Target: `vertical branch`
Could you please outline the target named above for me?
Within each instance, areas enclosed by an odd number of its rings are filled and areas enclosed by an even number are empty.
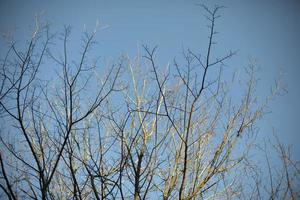
[[[7,195],[7,197],[11,200],[11,199],[13,200],[17,200],[17,199],[14,192],[12,188],[12,184],[10,182],[6,173],[5,167],[3,161],[2,154],[0,151],[0,159],[1,171],[6,184],[6,189],[1,183],[1,187]]]

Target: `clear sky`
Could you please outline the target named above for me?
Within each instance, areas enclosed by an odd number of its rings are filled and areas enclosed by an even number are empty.
[[[261,68],[260,75],[261,82],[258,91],[258,95],[264,95],[269,92],[270,88],[282,68],[284,72],[284,80],[288,87],[288,93],[271,104],[272,113],[266,116],[261,123],[262,134],[269,135],[273,126],[276,130],[280,137],[288,144],[293,144],[295,153],[300,152],[300,135],[299,131],[300,119],[300,108],[299,104],[300,94],[299,86],[300,64],[300,1],[292,0],[253,0],[249,1],[237,0],[220,1],[174,0],[147,0],[126,1],[106,0],[64,1],[58,0],[52,1],[30,0],[23,1],[9,0],[0,0],[0,32],[16,31],[16,38],[22,41],[26,29],[34,23],[34,17],[37,13],[45,20],[49,20],[54,31],[62,31],[64,25],[72,25],[74,35],[82,33],[85,27],[92,30],[98,19],[104,25],[109,25],[108,29],[101,31],[98,35],[99,48],[97,52],[104,58],[115,58],[122,53],[126,52],[130,55],[134,55],[138,45],[144,44],[153,45],[159,45],[159,55],[161,62],[165,63],[172,60],[174,56],[179,56],[183,46],[201,51],[207,39],[207,33],[206,22],[203,16],[203,10],[194,4],[203,3],[209,6],[216,4],[227,6],[222,12],[222,16],[217,23],[217,30],[221,34],[217,35],[218,46],[217,52],[220,55],[228,50],[239,50],[238,54],[230,62],[233,68],[238,69],[246,66],[250,57],[256,58]],[[300,155],[294,155],[299,159]]]

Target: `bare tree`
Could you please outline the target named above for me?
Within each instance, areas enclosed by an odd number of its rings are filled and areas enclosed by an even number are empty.
[[[235,76],[229,81],[224,79],[223,73],[225,62],[236,54],[233,50],[222,56],[213,55],[216,44],[216,25],[221,7],[217,6],[211,10],[203,5],[209,25],[208,40],[204,55],[190,49],[183,49],[183,59],[174,59],[172,64],[162,67],[158,64],[157,47],[151,48],[144,45],[142,52],[132,59],[125,55],[116,62],[99,70],[99,64],[89,56],[95,42],[96,28],[94,32],[84,34],[80,56],[74,61],[70,55],[70,27],[66,27],[59,38],[50,34],[49,25],[37,24],[23,51],[16,42],[9,42],[7,53],[2,61],[0,97],[2,127],[1,132],[0,163],[0,173],[1,198],[16,199],[163,199],[264,199],[296,199],[300,196],[295,184],[299,184],[299,164],[292,161],[288,152],[279,141],[276,148],[282,163],[282,173],[273,169],[268,154],[266,153],[267,170],[269,174],[269,186],[262,179],[263,175],[247,155],[255,145],[256,123],[265,114],[268,103],[278,92],[277,86],[265,103],[259,103],[255,97],[255,90],[257,82],[255,62],[246,68],[241,87]],[[52,80],[43,77],[43,68],[55,65],[55,73],[48,73]],[[239,84],[239,96],[231,89],[234,84]],[[58,45],[62,46],[61,54],[57,53]],[[253,181],[244,178],[249,176]]]

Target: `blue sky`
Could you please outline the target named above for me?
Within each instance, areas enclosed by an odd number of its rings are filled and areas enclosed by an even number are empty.
[[[271,135],[272,126],[285,143],[294,145],[294,153],[300,152],[300,148],[298,144],[300,140],[299,125],[299,118],[300,108],[299,104],[300,92],[299,88],[300,82],[298,78],[300,71],[299,61],[300,53],[300,2],[295,0],[256,0],[248,1],[238,0],[218,1],[176,0],[170,1],[156,0],[148,1],[140,0],[118,1],[114,0],[106,1],[102,0],[70,1],[47,1],[29,0],[25,1],[7,0],[0,0],[0,33],[11,31],[16,32],[16,38],[20,43],[29,26],[33,24],[35,15],[40,14],[44,20],[49,20],[52,25],[52,31],[57,32],[62,31],[64,25],[72,25],[75,41],[86,27],[90,31],[95,25],[98,19],[102,25],[110,25],[107,29],[100,32],[97,37],[99,44],[97,51],[102,58],[113,59],[126,52],[132,56],[136,53],[138,46],[142,44],[159,45],[159,58],[161,63],[166,63],[179,55],[183,47],[188,47],[199,52],[205,49],[207,34],[206,22],[203,16],[203,10],[195,4],[203,3],[209,6],[216,4],[227,6],[222,12],[222,16],[217,23],[217,31],[221,33],[217,35],[217,43],[216,56],[231,50],[238,50],[238,54],[228,63],[233,69],[243,69],[248,63],[249,57],[256,58],[260,67],[258,95],[263,96],[269,92],[270,88],[281,69],[285,72],[284,80],[288,87],[288,93],[276,99],[271,105],[272,113],[266,116],[261,122],[262,135]],[[300,156],[295,154],[299,160]]]

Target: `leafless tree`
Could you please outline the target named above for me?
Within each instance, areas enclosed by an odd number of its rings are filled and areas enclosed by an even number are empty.
[[[95,37],[97,30],[84,34],[80,54],[74,62],[70,57],[70,28],[66,26],[59,38],[50,34],[49,25],[37,23],[33,33],[23,49],[15,42],[9,41],[7,53],[1,63],[0,113],[3,124],[1,128],[0,165],[0,176],[1,198],[19,199],[175,199],[185,200],[190,199],[296,199],[300,196],[297,187],[299,180],[299,164],[293,161],[289,153],[278,140],[276,149],[283,164],[279,171],[273,169],[267,148],[262,148],[265,153],[269,182],[263,182],[263,175],[249,157],[249,152],[255,147],[256,123],[266,113],[268,103],[278,92],[278,86],[274,89],[271,95],[266,97],[266,102],[259,103],[255,96],[255,89],[257,84],[255,63],[250,63],[240,81],[235,75],[231,80],[224,80],[223,70],[227,70],[225,63],[236,54],[233,50],[222,56],[213,55],[216,44],[216,25],[221,7],[217,6],[212,9],[203,6],[209,25],[208,41],[203,55],[191,49],[183,49],[183,59],[174,59],[172,64],[161,67],[158,63],[157,47],[151,48],[145,45],[135,58],[124,55],[116,62],[100,68],[98,63],[89,56],[95,42]],[[239,92],[235,92],[232,88],[238,84]],[[46,70],[52,66],[55,73]],[[43,73],[49,73],[49,77],[43,77]],[[57,49],[62,45],[61,54]]]

